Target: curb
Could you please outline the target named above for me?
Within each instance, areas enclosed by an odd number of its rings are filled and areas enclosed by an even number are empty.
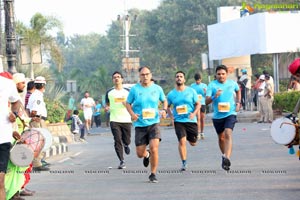
[[[49,149],[45,151],[45,158],[48,158],[52,156],[58,155],[63,153],[68,152],[68,147],[66,143],[59,143],[61,144],[56,144],[52,145]]]
[[[237,121],[240,123],[251,123],[255,122],[259,120],[260,115],[258,111],[241,111],[243,112],[238,112],[237,115]],[[213,113],[209,113],[206,115],[205,122],[206,123],[211,123],[212,121],[212,119]]]

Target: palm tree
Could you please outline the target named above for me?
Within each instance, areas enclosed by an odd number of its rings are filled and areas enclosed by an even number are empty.
[[[34,80],[34,73],[33,58],[37,50],[41,49],[44,56],[47,52],[49,54],[54,62],[57,66],[58,70],[61,71],[64,61],[63,56],[59,47],[56,42],[55,38],[50,34],[51,31],[55,31],[55,29],[61,30],[62,25],[60,21],[53,17],[48,16],[44,16],[40,13],[36,13],[30,20],[30,26],[28,27],[22,22],[17,21],[16,26],[16,31],[20,38],[22,38],[23,43],[26,44],[28,51],[30,59],[30,77]]]

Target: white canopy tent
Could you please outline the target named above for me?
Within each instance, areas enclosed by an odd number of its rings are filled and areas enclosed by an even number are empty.
[[[212,60],[216,60],[254,54],[273,54],[274,56],[273,62],[274,68],[275,91],[277,92],[279,88],[278,65],[278,53],[289,52],[295,52],[300,50],[300,28],[299,24],[300,20],[300,12],[296,11],[285,12],[263,13],[259,13],[233,20],[208,26],[209,59]]]

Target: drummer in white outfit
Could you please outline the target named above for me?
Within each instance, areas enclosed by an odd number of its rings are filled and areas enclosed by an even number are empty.
[[[14,122],[16,118],[14,114],[9,110],[8,104],[8,103],[12,103],[11,109],[16,112],[18,111],[21,104],[20,98],[17,91],[16,87],[13,81],[6,78],[0,76],[0,105],[2,105],[0,111],[0,123],[1,127],[0,148],[0,161],[1,159],[0,166],[0,199],[6,199],[6,194],[4,184],[4,179],[7,168],[9,157],[9,153],[11,145],[13,128],[12,130],[12,122]]]
[[[82,111],[83,110],[85,122],[86,129],[88,134],[90,134],[91,123],[93,114],[93,109],[91,109],[95,106],[95,102],[93,98],[89,97],[89,93],[87,90],[84,95],[84,99],[83,97],[80,103]]]

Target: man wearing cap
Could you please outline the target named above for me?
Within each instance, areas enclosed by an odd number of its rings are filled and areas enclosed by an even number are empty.
[[[300,58],[296,58],[289,66],[288,69],[292,75],[294,75],[298,77],[300,77]]]
[[[240,77],[239,81],[242,87],[241,92],[241,101],[243,109],[244,110],[246,110],[247,95],[250,88],[249,83],[250,83],[249,80],[247,73],[247,70],[246,69],[242,69],[241,72],[242,72],[242,76]]]
[[[293,75],[299,79],[300,77],[300,58],[296,58],[289,66],[288,69],[292,75]],[[294,108],[296,109],[298,107],[297,104],[298,106],[300,102],[300,98],[299,97],[296,107]],[[298,113],[299,111],[299,107],[298,110],[293,110],[295,111],[293,113],[297,111]]]
[[[273,111],[272,107],[274,99],[274,86],[271,82],[269,73],[268,75],[267,73],[265,76],[265,83],[264,96],[266,103],[266,113],[265,122],[268,123],[272,123],[273,119]]]
[[[44,77],[40,76],[37,76],[34,82],[36,88],[29,98],[27,108],[30,112],[31,122],[30,121],[30,126],[36,128],[45,128],[46,126],[45,121],[47,118],[47,114],[46,105],[44,101],[43,93],[45,92],[46,81]],[[37,158],[34,158],[33,163],[33,169],[39,171],[47,171],[50,169],[42,164],[43,152],[41,152]]]
[[[36,191],[32,191],[24,187],[29,183],[30,179],[30,173],[32,170],[32,164],[30,164],[30,165],[26,170],[24,174],[25,179],[22,184],[21,190],[20,192],[18,191],[14,196],[15,199],[19,198],[18,194],[19,195],[24,196],[32,196],[35,192]],[[30,126],[28,126],[31,119],[28,116],[27,111],[25,111],[24,107],[22,106],[23,109],[20,110],[20,112],[18,112],[18,116],[16,120],[18,128],[18,133],[22,134],[21,133],[26,129],[27,126],[27,128]],[[26,79],[24,74],[22,73],[17,73],[13,74],[13,81],[15,82],[17,90],[19,94],[21,99],[24,100],[22,97],[22,93],[24,92]],[[22,170],[18,170],[20,171],[24,171],[23,168]]]
[[[263,75],[260,75],[259,80],[261,84],[260,85],[258,89],[258,100],[260,116],[260,121],[259,119],[258,123],[264,123],[266,112],[266,107],[267,105],[266,98],[264,98],[265,92],[265,85],[266,87],[265,79],[265,75],[261,74]]]
[[[26,83],[25,75],[22,73],[17,73],[13,74],[13,80],[15,83],[17,87],[17,88],[19,94],[23,92],[26,85],[25,81]]]

